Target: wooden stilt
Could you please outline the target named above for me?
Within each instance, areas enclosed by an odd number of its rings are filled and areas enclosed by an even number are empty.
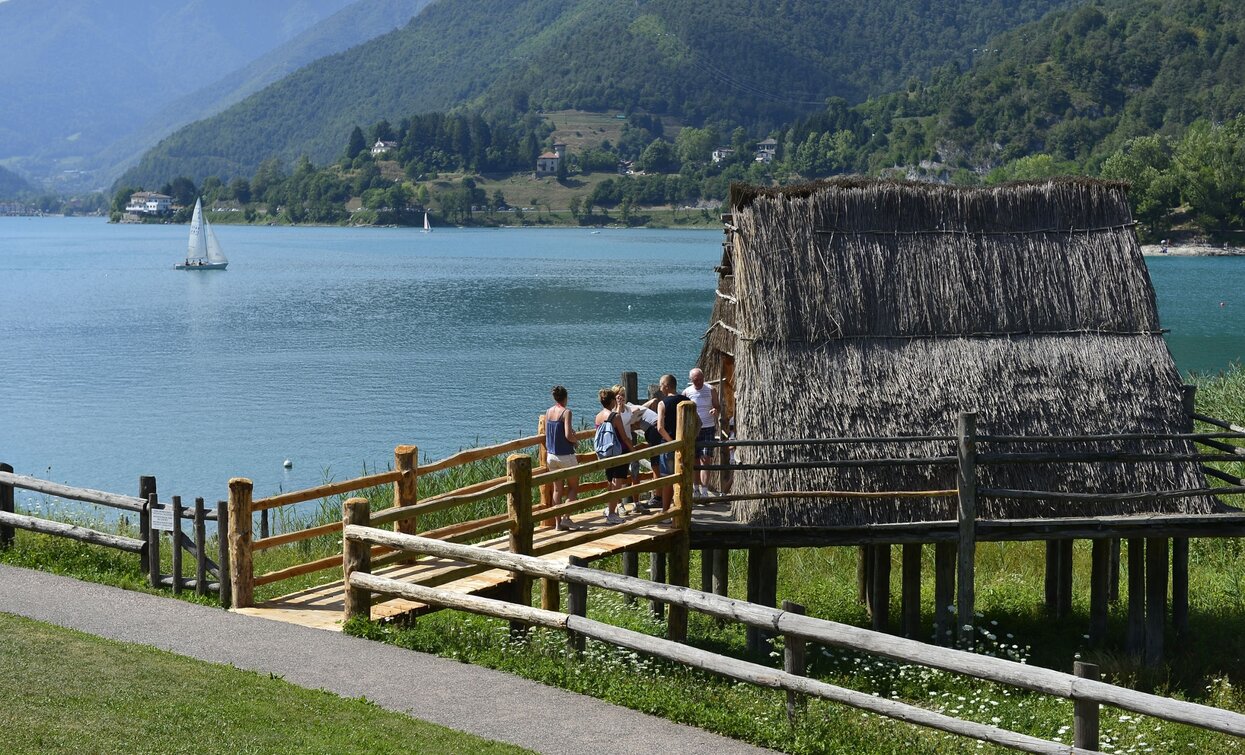
[[[856,573],[858,593],[858,600],[861,604],[868,605],[869,575],[869,570],[871,563],[871,554],[869,550],[869,546],[859,546],[857,549],[857,568]]]
[[[976,467],[976,412],[960,412],[957,425],[957,455],[958,459],[957,476],[958,561],[957,566],[957,642],[963,649],[971,649],[974,643],[975,607],[975,555],[976,539],[975,530],[977,507],[976,486],[977,478]]]
[[[1113,537],[1110,541],[1110,554],[1108,579],[1108,600],[1113,603],[1118,602],[1120,594],[1119,584],[1120,578],[1121,539]]]
[[[1174,631],[1177,638],[1185,637],[1188,632],[1189,606],[1189,538],[1172,538],[1172,618]]]
[[[666,583],[667,563],[665,553],[655,553],[651,553],[649,580],[655,582],[662,583]],[[650,600],[650,610],[653,617],[659,620],[665,619],[665,604],[657,600]]]
[[[587,586],[583,584],[568,583],[567,596],[567,613],[574,616],[586,617],[587,605]],[[572,650],[576,652],[582,652],[585,647],[585,637],[571,630],[568,634],[568,642]],[[569,566],[586,567],[588,562],[578,556],[569,556],[568,560]]]
[[[729,577],[730,549],[714,549],[713,566],[713,592],[718,595],[727,596],[729,591]]]
[[[1128,548],[1128,612],[1125,648],[1128,653],[1140,657],[1144,652],[1146,628],[1145,623],[1145,540],[1141,538],[1129,538],[1127,542]]]
[[[1045,568],[1044,591],[1044,602],[1046,613],[1051,616],[1055,616],[1058,609],[1059,563],[1059,546],[1058,541],[1048,539],[1045,543]]]
[[[747,589],[748,601],[757,604],[772,607],[776,605],[777,577],[777,549],[772,547],[757,547],[748,549],[748,584]],[[749,627],[747,631],[746,645],[748,650],[754,652],[763,652],[769,647],[770,635],[755,627]]]
[[[708,593],[713,592],[713,573],[714,549],[701,549],[700,564],[701,580],[700,591]]]
[[[1164,650],[1164,637],[1166,620],[1168,576],[1168,543],[1166,538],[1146,538],[1146,616],[1144,661],[1147,666],[1156,666],[1161,662]]]
[[[1100,647],[1105,644],[1108,617],[1111,541],[1106,539],[1094,539],[1092,543],[1092,562],[1091,575],[1089,640],[1091,647]]]
[[[873,552],[872,585],[871,589],[872,603],[872,628],[877,631],[884,632],[889,631],[890,578],[891,566],[891,545],[874,545]]]
[[[921,611],[921,582],[922,544],[903,544],[902,549],[902,623],[902,635],[907,638],[918,639],[920,635]]]
[[[1071,615],[1073,599],[1073,540],[1059,540],[1058,601],[1056,613],[1056,618],[1065,618]]]
[[[621,554],[622,573],[626,576],[637,577],[639,573],[639,553],[635,551],[626,551]],[[630,606],[635,604],[635,597],[629,595],[624,598],[626,604]]]
[[[935,548],[935,570],[934,619],[935,643],[944,646],[952,644],[955,594],[955,581],[957,557],[955,543],[936,543]]]

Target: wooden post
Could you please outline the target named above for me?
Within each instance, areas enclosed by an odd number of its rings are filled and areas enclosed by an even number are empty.
[[[671,512],[673,534],[670,541],[669,562],[669,584],[687,588],[690,583],[690,529],[696,471],[696,438],[699,425],[694,402],[684,402],[677,405],[676,439],[678,443],[674,457],[674,505]],[[667,631],[669,639],[679,642],[686,641],[687,625],[687,606],[671,604],[668,611]]]
[[[1099,715],[1100,707],[1098,702],[1088,700],[1074,699],[1074,746],[1086,750],[1095,751],[1099,750]],[[1079,661],[1075,661],[1074,666],[1074,676],[1094,681],[1099,681],[1099,667],[1095,664]]]
[[[173,529],[171,533],[172,547],[172,587],[174,595],[178,595],[182,592],[183,572],[181,537],[182,530],[181,497],[176,495],[172,497],[173,517]]]
[[[665,553],[655,552],[651,554],[649,576],[650,581],[665,584],[667,576],[667,561]],[[654,599],[650,601],[650,611],[652,616],[658,620],[662,620],[665,616],[665,603]]]
[[[627,401],[634,403],[638,402],[638,373],[634,371],[625,371],[621,373],[620,384],[624,389]]]
[[[922,544],[916,543],[902,545],[901,616],[901,630],[904,637],[919,640],[921,619],[921,584]]]
[[[1108,598],[1111,603],[1118,602],[1120,593],[1119,587],[1120,575],[1121,540],[1117,538],[1110,539],[1110,553],[1108,583]]]
[[[952,624],[955,617],[955,580],[957,559],[956,544],[952,542],[935,543],[935,590],[934,601],[935,605],[934,620],[935,644],[950,646],[955,635]]]
[[[799,676],[806,676],[806,642],[803,637],[786,633],[784,637],[784,672]],[[786,707],[789,724],[794,725],[797,713],[805,707],[806,700],[804,695],[788,690],[787,695]],[[782,604],[783,611],[801,616],[806,615],[806,608],[802,605],[785,599]]]
[[[1091,647],[1102,647],[1106,640],[1110,594],[1109,586],[1111,543],[1110,539],[1094,539],[1092,543],[1092,558],[1090,596],[1090,615],[1089,642]]]
[[[1187,635],[1188,629],[1189,607],[1189,538],[1172,538],[1172,589],[1172,618],[1175,635],[1179,638]]]
[[[531,555],[533,544],[533,529],[531,483],[532,473],[532,458],[524,454],[513,454],[507,458],[507,474],[513,485],[513,490],[508,496],[507,501],[510,523],[509,544],[511,553]],[[531,578],[516,572],[512,577],[513,594],[512,602],[530,606],[531,602]],[[526,626],[520,622],[511,621],[511,631],[518,633],[526,632]]]
[[[154,588],[160,587],[161,571],[161,557],[160,553],[161,539],[160,531],[155,529],[152,523],[151,511],[159,506],[156,493],[151,493],[143,510],[147,513],[146,519],[148,527],[147,539],[148,571],[149,585]]]
[[[1139,657],[1143,654],[1145,645],[1145,540],[1141,538],[1129,538],[1127,542],[1128,548],[1128,600],[1127,627],[1125,639],[1125,648],[1128,653]]]
[[[413,445],[400,445],[395,448],[395,468],[402,476],[393,484],[394,508],[414,506],[418,501],[418,447]],[[407,534],[418,534],[418,520],[414,517],[393,523],[395,531]]]
[[[218,573],[217,577],[218,591],[218,597],[222,607],[228,609],[232,607],[232,583],[229,554],[230,548],[230,528],[231,524],[228,515],[228,507],[226,501],[218,501],[216,508],[217,518],[218,559]]]
[[[871,563],[871,554],[869,550],[869,546],[858,546],[857,551],[857,567],[856,571],[857,589],[857,600],[868,607],[869,600],[868,596],[870,579],[869,570]]]
[[[260,510],[259,535],[261,539],[266,539],[271,535],[269,523],[269,509]]]
[[[713,593],[713,565],[715,549],[701,549],[700,554],[700,570],[701,574],[700,589],[703,593]]]
[[[567,614],[586,618],[587,598],[587,585],[567,582]],[[575,652],[582,652],[585,647],[585,640],[583,636],[573,631],[568,631],[568,643]],[[587,566],[587,562],[579,556],[568,556],[568,562],[570,566],[582,567]]]
[[[713,564],[713,593],[724,597],[729,594],[729,576],[730,550],[724,548],[714,549]]]
[[[976,508],[976,412],[960,412],[957,429],[958,441],[958,474],[957,478],[958,496],[958,563],[957,630],[960,646],[965,649],[971,648],[974,640],[973,627],[975,623],[975,530]]]
[[[636,551],[624,551],[621,555],[621,563],[623,575],[631,577],[638,577],[639,571],[639,553]],[[635,596],[627,595],[623,597],[627,606],[634,606],[636,601]]]
[[[871,601],[871,613],[872,627],[875,631],[888,632],[890,628],[889,621],[890,596],[891,558],[891,546],[887,544],[872,545],[873,562],[872,573],[872,583],[870,591]]]
[[[152,494],[157,493],[157,485],[155,476],[140,476],[138,497],[146,503]],[[139,522],[140,537],[146,540],[149,536],[150,522],[150,512],[145,506],[140,513]],[[140,568],[143,573],[149,573],[149,548],[140,553]]]
[[[778,553],[776,547],[754,547],[748,549],[748,573],[747,596],[748,602],[770,607],[774,607],[776,603]],[[751,652],[769,652],[771,635],[756,627],[748,626],[746,632],[746,649]]]
[[[1167,602],[1168,574],[1168,541],[1164,538],[1147,538],[1146,547],[1146,620],[1144,661],[1147,666],[1157,666],[1163,658]]]
[[[1072,608],[1073,568],[1073,540],[1059,540],[1058,599],[1056,617],[1060,619],[1070,616]]]
[[[369,590],[350,586],[350,577],[354,572],[371,573],[371,547],[369,543],[346,539],[343,544],[344,616],[346,620],[356,617],[362,617],[370,620],[371,594]],[[370,519],[370,508],[368,499],[361,497],[347,499],[343,504],[343,526],[348,525],[368,526]]]
[[[14,513],[14,487],[10,484],[0,483],[0,512]],[[0,549],[11,547],[14,541],[15,530],[12,526],[0,524]],[[15,470],[10,464],[0,462],[0,471],[10,473]]]
[[[253,487],[251,480],[244,478],[232,478],[229,482],[229,499],[228,503],[229,523],[229,571],[231,584],[232,606],[241,608],[253,606],[253,578],[252,545],[253,527],[251,511]]]
[[[1057,613],[1059,600],[1059,545],[1057,540],[1045,540],[1044,605],[1047,615],[1054,617]]]
[[[194,514],[194,541],[196,545],[196,583],[195,592],[197,596],[204,596],[207,592],[207,563],[206,516],[205,503],[203,497],[197,497],[195,501]]]

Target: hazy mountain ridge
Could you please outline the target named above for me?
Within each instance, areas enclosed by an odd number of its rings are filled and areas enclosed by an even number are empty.
[[[708,5],[689,0],[619,3],[606,0],[528,0],[518,3],[495,0],[443,0],[425,9],[417,22],[344,53],[315,62],[214,117],[179,130],[154,149],[123,180],[131,185],[160,183],[175,175],[250,175],[261,160],[275,155],[289,163],[304,154],[321,163],[339,156],[351,126],[468,104],[484,110],[522,112],[529,108],[638,109],[682,115],[693,121],[744,123],[762,128],[814,109],[827,97],[845,92],[855,99],[882,92],[907,77],[928,74],[933,66],[967,55],[967,49],[995,34],[1072,0],[994,0],[979,3],[961,2],[950,12],[923,0],[898,0],[851,6],[802,0],[734,0]]]

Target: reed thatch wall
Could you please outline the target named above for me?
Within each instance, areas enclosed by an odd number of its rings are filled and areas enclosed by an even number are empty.
[[[979,433],[1058,435],[1182,431],[1181,380],[1160,334],[1153,290],[1132,229],[1124,185],[1084,180],[1064,180],[978,189],[852,179],[774,191],[733,189],[735,333],[708,337],[706,349],[735,354],[736,423],[741,438],[778,438],[952,434],[959,410],[979,411]],[[1116,492],[1205,487],[1197,464],[1098,464],[984,467],[979,485],[1070,492]],[[839,500],[807,499],[735,504],[737,519],[776,526],[934,520],[952,517],[952,499]],[[735,493],[789,490],[921,490],[954,488],[954,469],[872,470],[779,470],[736,474]],[[1096,505],[983,499],[980,514],[988,518],[1215,510],[1213,498],[1151,504]],[[952,443],[887,447],[740,448],[736,458],[743,463],[833,458],[954,455]],[[1134,443],[1133,450],[1193,452],[1188,443]],[[1051,447],[991,448],[981,450],[1047,450]]]

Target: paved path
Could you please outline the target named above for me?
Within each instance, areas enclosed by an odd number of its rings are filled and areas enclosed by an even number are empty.
[[[382,707],[466,732],[548,753],[652,753],[666,751],[720,755],[769,752],[693,728],[500,672],[330,632],[230,613],[168,598],[123,590],[44,573],[0,565],[0,610],[120,641],[145,644],[193,658],[281,676],[288,682],[353,698],[364,696]]]

